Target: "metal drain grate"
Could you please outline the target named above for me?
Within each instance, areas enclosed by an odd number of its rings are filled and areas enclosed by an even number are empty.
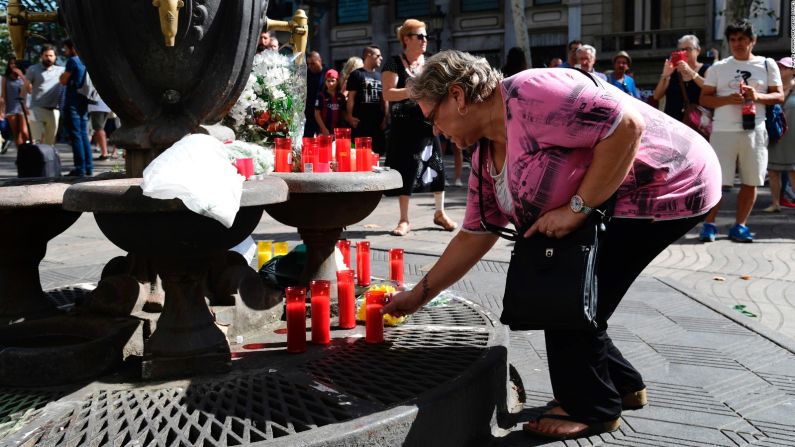
[[[310,363],[303,367],[318,381],[347,394],[372,402],[388,406],[411,399],[448,381],[467,370],[480,357],[485,354],[489,337],[488,333],[442,331],[414,328],[400,328],[386,332],[386,345],[369,345],[360,340],[319,360]]]
[[[332,400],[319,393],[293,383],[276,373],[245,376],[221,382],[195,383],[186,389],[178,388],[151,390],[96,391],[80,408],[70,411],[58,420],[43,425],[35,440],[30,444],[53,446],[99,445],[228,446],[241,446],[302,432],[318,427],[350,419],[351,415]]]
[[[68,393],[61,391],[29,390],[23,389],[0,389],[0,438],[4,437],[12,432],[20,421],[29,420],[37,414],[39,410],[50,402],[57,400]]]
[[[60,308],[73,305],[85,295],[91,291],[81,287],[66,287],[64,288],[56,289],[45,292],[50,300],[55,304],[55,306]]]
[[[425,307],[414,315],[407,321],[406,326],[431,325],[456,326],[479,326],[490,325],[489,321],[479,312],[471,306],[459,300],[455,300],[443,306],[431,307]]]

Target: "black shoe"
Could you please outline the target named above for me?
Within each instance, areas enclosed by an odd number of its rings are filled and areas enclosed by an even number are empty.
[[[107,156],[101,156],[97,158],[96,157],[95,161],[104,161],[109,159],[109,157]]]
[[[76,170],[72,170],[65,174],[66,177],[83,177],[85,176],[84,173],[80,172]]]

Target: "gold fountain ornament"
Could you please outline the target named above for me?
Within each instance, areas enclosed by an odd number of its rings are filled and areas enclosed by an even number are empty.
[[[183,0],[153,0],[152,3],[154,7],[158,8],[160,21],[161,31],[164,37],[166,47],[172,47],[175,45],[175,40],[178,28],[178,17],[179,9],[183,8],[185,4]]]
[[[26,41],[29,34],[27,29],[29,23],[45,22],[54,23],[58,21],[58,12],[37,12],[27,11],[20,0],[8,0],[5,18],[8,27],[9,35],[13,49],[17,59],[24,59],[24,55],[26,47]]]
[[[264,31],[279,31],[291,33],[290,43],[293,49],[293,54],[301,54],[295,62],[299,63],[304,56],[308,38],[308,18],[304,10],[298,8],[290,21],[279,21],[267,19]]]

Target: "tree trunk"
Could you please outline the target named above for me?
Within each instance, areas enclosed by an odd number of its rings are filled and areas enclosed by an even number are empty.
[[[511,0],[511,5],[513,20],[513,24],[515,31],[517,46],[524,51],[528,65],[528,68],[532,68],[532,61],[527,22],[525,12],[526,0]]]

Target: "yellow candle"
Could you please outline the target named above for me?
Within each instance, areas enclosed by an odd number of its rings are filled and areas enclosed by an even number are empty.
[[[274,256],[282,256],[288,254],[289,250],[288,243],[286,242],[276,242],[273,244]]]
[[[262,267],[263,264],[269,261],[272,257],[272,241],[268,240],[263,241],[258,241],[258,269]]]

